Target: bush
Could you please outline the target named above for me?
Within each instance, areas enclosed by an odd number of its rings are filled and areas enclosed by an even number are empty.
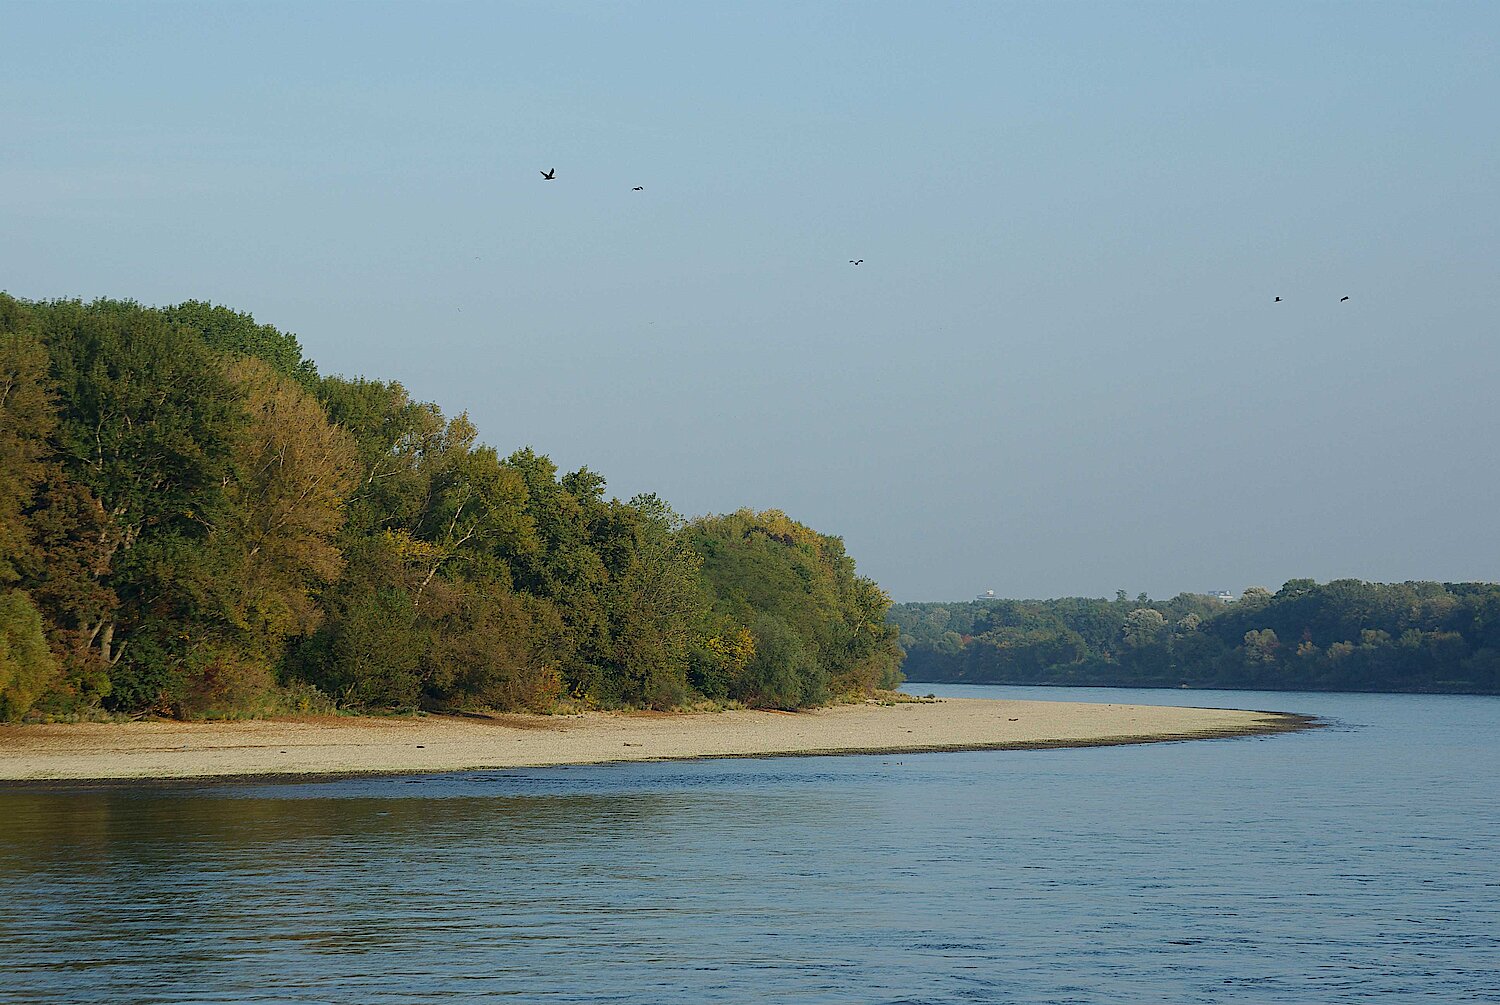
[[[155,710],[164,711],[169,700],[168,689],[176,680],[173,656],[148,636],[133,641],[119,662],[108,671],[108,685],[104,692],[103,706],[111,711]]]
[[[169,705],[174,717],[180,719],[203,718],[237,718],[273,714],[281,709],[280,697],[271,672],[265,663],[230,650],[212,648],[197,655],[182,675],[170,698]]]
[[[0,595],[0,720],[15,721],[28,711],[57,674],[57,665],[46,644],[41,616],[27,594],[19,590],[9,590]]]
[[[828,697],[828,678],[799,635],[784,622],[772,615],[759,615],[751,627],[756,652],[746,667],[742,701],[752,706],[788,709],[825,702]]]

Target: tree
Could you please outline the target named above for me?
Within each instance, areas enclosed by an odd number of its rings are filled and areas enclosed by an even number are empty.
[[[223,600],[227,622],[260,638],[267,654],[280,655],[275,647],[287,636],[309,632],[319,620],[313,591],[338,577],[343,560],[334,540],[344,518],[343,501],[352,490],[357,476],[354,443],[348,433],[329,423],[320,405],[291,380],[257,359],[243,358],[228,363],[227,376],[243,398],[246,421],[233,444],[233,477],[226,488],[224,515],[213,530],[212,543],[226,552],[223,568],[232,576]]]
[[[607,596],[615,645],[614,662],[634,701],[658,708],[668,708],[687,700],[690,654],[708,605],[701,576],[702,561],[681,533],[683,519],[655,494],[633,497],[621,513],[629,535],[628,547],[617,564]]]
[[[428,697],[436,704],[541,711],[549,711],[564,690],[560,667],[564,625],[555,608],[546,601],[497,586],[460,583],[451,592],[451,603],[443,603],[444,615],[433,624],[432,643],[422,659],[423,686]]]
[[[890,597],[857,571],[840,538],[818,533],[775,510],[684,521],[659,497],[609,498],[603,477],[586,467],[562,475],[550,459],[526,447],[502,459],[463,413],[450,419],[394,382],[319,376],[293,336],[237,311],[196,300],[158,310],[123,300],[29,302],[0,297],[0,715],[17,716],[39,699],[48,713],[90,707],[189,715],[262,711],[273,707],[279,682],[309,681],[349,706],[545,708],[565,691],[588,703],[672,708],[701,696],[793,707],[898,683],[898,628],[885,622]],[[969,634],[977,619],[938,616],[925,628]]]
[[[43,634],[41,616],[24,591],[14,589],[0,590],[0,720],[13,721],[25,714],[50,683],[57,669]]]
[[[509,583],[511,558],[536,552],[538,545],[534,521],[527,511],[528,489],[520,474],[500,462],[492,448],[475,446],[476,431],[466,414],[449,421],[423,457],[418,473],[427,481],[424,502],[411,527],[412,536],[426,545],[412,552],[420,578],[413,601],[420,605],[425,590],[441,570],[497,577]]]
[[[56,423],[48,388],[48,357],[40,341],[20,327],[29,320],[12,299],[0,295],[0,586],[15,582],[19,575],[17,563],[32,546],[31,535],[22,516],[44,474],[49,447],[48,439]]]
[[[796,692],[808,703],[830,690],[847,694],[894,686],[899,680],[898,628],[884,620],[891,601],[875,584],[859,576],[840,539],[818,533],[780,512],[740,510],[732,514],[693,520],[683,530],[703,563],[703,576],[709,589],[710,609],[704,636],[726,638],[739,628],[749,628],[754,638],[755,657],[747,667],[740,691],[730,696],[750,702],[777,704]],[[793,688],[783,676],[788,672],[804,676],[802,684]],[[796,647],[785,641],[788,633],[796,637]],[[779,659],[787,666],[772,668]]]
[[[416,707],[420,702],[423,684],[423,658],[433,639],[422,630],[406,591],[365,580],[347,586],[326,627],[313,636],[299,652],[297,666],[301,674],[325,690],[342,705],[360,707]]]
[[[175,306],[162,308],[158,311],[166,321],[191,331],[206,345],[217,352],[258,359],[280,374],[293,380],[308,391],[314,390],[318,382],[317,370],[312,361],[303,358],[300,343],[294,334],[282,332],[272,326],[258,323],[251,315],[202,301],[189,300]]]
[[[1261,610],[1271,602],[1273,596],[1267,589],[1257,586],[1250,586],[1243,591],[1237,604],[1242,610],[1255,611]]]
[[[1247,661],[1253,664],[1271,664],[1276,662],[1280,651],[1280,641],[1274,630],[1268,628],[1246,632],[1243,638],[1245,657]]]
[[[34,545],[22,568],[24,586],[43,614],[50,645],[62,660],[67,701],[89,706],[111,693],[110,669],[120,656],[94,644],[103,626],[115,620],[120,599],[108,583],[112,558],[118,547],[118,526],[112,521],[97,498],[86,487],[68,479],[60,464],[48,464],[25,517]]]
[[[159,314],[129,302],[99,301],[86,306],[76,301],[58,301],[37,312],[37,329],[49,352],[52,379],[59,395],[58,455],[68,478],[81,484],[99,502],[112,526],[99,564],[109,571],[100,578],[118,595],[122,606],[88,629],[89,641],[105,664],[115,664],[124,644],[117,614],[124,618],[126,631],[144,622],[149,609],[173,592],[185,546],[204,537],[222,513],[235,439],[244,420],[238,397],[214,355],[194,335],[169,323]]]
[[[740,683],[740,698],[757,707],[792,709],[826,700],[828,677],[800,635],[785,622],[771,614],[759,614],[750,629],[754,642],[754,654],[746,666],[744,679]]]
[[[1274,594],[1255,588],[1246,591],[1249,602],[1220,605],[1201,595],[1185,594],[1148,606],[1176,628],[1157,635],[1154,618],[1141,607],[1110,620],[1123,604],[1077,597],[1043,601],[990,600],[976,605],[953,605],[947,623],[975,629],[969,633],[942,632],[924,618],[933,605],[898,605],[891,620],[902,627],[909,668],[918,679],[1027,683],[1157,685],[1187,681],[1202,685],[1492,693],[1500,691],[1490,656],[1500,650],[1500,584],[1376,583],[1340,579],[1323,585],[1294,578]],[[1067,630],[1078,633],[1083,655],[1070,663],[1064,649],[1051,650]],[[983,616],[966,613],[982,607]]]
[[[1157,642],[1166,630],[1166,619],[1160,612],[1152,608],[1137,608],[1127,615],[1123,632],[1123,637],[1127,645],[1133,648],[1140,648]]]

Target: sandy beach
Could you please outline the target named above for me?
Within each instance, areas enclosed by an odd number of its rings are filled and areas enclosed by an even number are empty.
[[[1152,742],[1272,733],[1307,727],[1307,717],[1277,713],[1173,707],[948,698],[937,702],[845,705],[805,712],[737,711],[710,713],[594,713],[578,716],[507,715],[488,718],[433,716],[388,719],[335,717],[220,723],[158,722],[0,726],[0,783],[70,782],[414,773],[552,765],[713,757],[912,752],[969,749],[1025,749]]]

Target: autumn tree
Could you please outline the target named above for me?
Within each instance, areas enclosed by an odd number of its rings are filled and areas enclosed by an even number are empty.
[[[566,473],[531,447],[504,456],[482,442],[467,415],[449,416],[390,381],[320,376],[294,336],[228,308],[196,300],[160,309],[117,300],[26,302],[0,295],[0,717],[92,709],[192,716],[273,711],[284,686],[313,684],[347,707],[548,708],[562,696],[594,705],[669,708],[708,697],[790,708],[898,682],[895,628],[884,623],[890,598],[856,571],[840,539],[815,532],[775,510],[685,521],[657,496],[610,497],[603,476],[586,467]]]
[[[344,519],[344,501],[353,489],[357,475],[353,437],[329,422],[319,403],[296,384],[259,360],[242,357],[227,364],[227,376],[240,395],[247,418],[233,445],[233,477],[226,488],[224,515],[213,530],[211,544],[228,551],[224,565],[231,583],[224,607],[227,620],[274,647],[290,635],[308,633],[318,622],[315,591],[337,579],[343,565],[335,539]]]

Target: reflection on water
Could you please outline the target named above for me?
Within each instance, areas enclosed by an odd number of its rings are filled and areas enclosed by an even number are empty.
[[[1500,811],[1494,798],[1500,701],[1492,698],[1107,691],[1097,699],[1282,708],[1331,716],[1335,728],[1272,738],[1077,750],[731,761],[538,770],[312,784],[54,792],[0,790],[0,1002],[415,1002],[472,1000],[666,1002],[785,1000],[812,1002],[1225,1002],[1483,1001],[1500,998]],[[1081,698],[1075,689],[969,689],[975,695]]]

